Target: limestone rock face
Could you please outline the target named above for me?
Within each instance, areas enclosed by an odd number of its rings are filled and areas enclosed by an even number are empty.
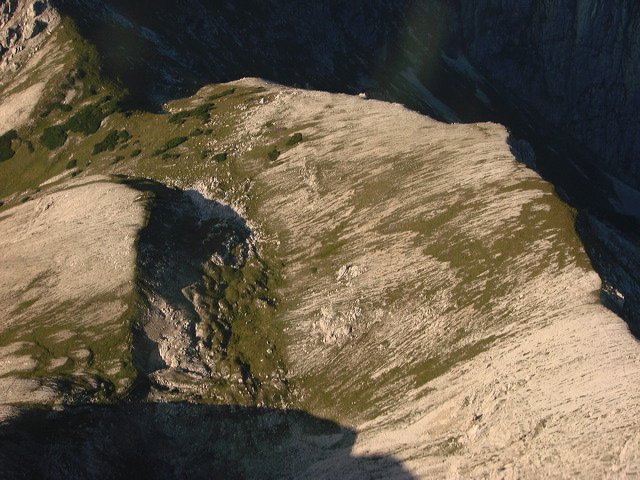
[[[38,48],[46,38],[46,33],[51,31],[58,23],[60,19],[58,12],[52,8],[47,0],[12,0],[5,2],[0,8],[0,79],[6,80],[7,72],[12,72],[18,69]]]

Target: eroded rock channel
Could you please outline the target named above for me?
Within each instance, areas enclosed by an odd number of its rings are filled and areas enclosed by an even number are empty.
[[[273,323],[277,301],[273,288],[277,275],[260,256],[254,242],[254,235],[244,220],[232,208],[207,199],[197,192],[172,189],[153,181],[122,179],[124,183],[150,195],[148,221],[139,238],[137,264],[140,319],[133,328],[133,359],[142,376],[141,385],[149,398],[166,400],[187,399],[250,405],[280,405],[286,403],[287,392],[286,367],[277,345],[278,334]]]

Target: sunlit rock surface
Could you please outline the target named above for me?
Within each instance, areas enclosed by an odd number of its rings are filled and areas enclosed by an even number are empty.
[[[127,338],[130,334],[131,304],[135,283],[136,235],[145,222],[144,203],[135,201],[139,195],[135,190],[115,184],[104,177],[88,177],[81,181],[71,182],[41,194],[13,208],[4,210],[0,217],[0,322],[1,388],[0,403],[29,404],[44,402],[43,394],[55,399],[54,391],[71,395],[76,387],[95,392],[126,389],[131,377]],[[38,377],[47,379],[38,389]]]
[[[121,434],[140,450],[126,464],[161,478],[204,477],[211,472],[255,478],[380,478],[580,476],[594,478],[638,475],[639,350],[623,321],[599,304],[600,282],[575,234],[573,213],[536,174],[512,158],[506,128],[496,124],[446,125],[392,104],[358,97],[292,89],[246,78],[222,88],[236,88],[220,102],[210,124],[224,128],[225,136],[195,136],[176,149],[182,157],[164,160],[148,155],[114,164],[98,157],[78,178],[48,187],[21,205],[4,209],[0,227],[2,245],[3,381],[22,379],[29,404],[57,404],[58,414],[14,409],[23,401],[9,395],[0,437],[8,439],[20,431],[20,448],[47,464],[17,465],[11,449],[0,453],[2,471],[64,476],[64,465],[92,478],[119,478],[121,467],[103,460],[122,455],[116,440]],[[228,362],[229,354],[203,326],[241,300],[237,293],[214,305],[216,281],[228,288],[232,280],[198,274],[214,264],[237,274],[243,250],[267,259],[281,278],[275,286],[263,279],[255,284],[274,290],[257,305],[275,310],[254,324],[256,317],[237,315],[229,325],[252,341],[237,349],[236,371],[215,372],[217,357]],[[171,185],[176,204],[161,196],[164,222],[142,244],[153,250],[144,256],[136,239],[155,217],[147,193],[121,184],[136,176]],[[151,136],[165,127],[167,115],[116,118],[150,151]],[[137,341],[128,328],[147,335],[162,361],[143,365],[130,354]],[[214,238],[225,218],[232,218],[238,241],[215,246],[202,229],[210,228]],[[74,403],[107,402],[113,390],[120,391],[132,406],[72,407]],[[227,437],[233,446],[227,465],[210,446]],[[269,383],[286,386],[286,394],[275,398],[253,394]],[[208,87],[181,104],[191,109],[205,101],[215,87]],[[281,450],[302,448],[299,463],[284,462]],[[195,404],[219,403],[225,389],[231,394],[222,402],[249,406],[215,408]],[[222,160],[199,156],[204,147],[229,154]],[[192,432],[222,432],[201,446]],[[191,442],[198,461],[185,462],[181,452]],[[128,295],[134,295],[133,323],[125,322]],[[121,175],[108,181],[88,176],[93,170]],[[150,280],[137,284],[148,291],[134,290],[136,276],[146,268]],[[169,451],[158,448],[160,437],[181,447]],[[147,386],[125,396],[133,378]],[[207,205],[227,215],[198,216]],[[90,432],[99,424],[95,442],[73,432]],[[180,308],[138,301],[159,298]],[[197,358],[209,344],[213,355]],[[86,457],[68,455],[81,447]],[[273,361],[274,344],[282,356]],[[233,377],[238,387],[224,386]]]

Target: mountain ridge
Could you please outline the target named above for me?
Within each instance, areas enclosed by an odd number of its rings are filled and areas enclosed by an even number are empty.
[[[0,116],[16,128],[3,137],[0,220],[1,274],[0,356],[2,395],[0,439],[21,439],[14,447],[0,450],[1,475],[63,478],[70,469],[92,478],[121,478],[121,466],[110,459],[125,455],[127,469],[161,478],[206,478],[215,472],[252,478],[417,478],[579,476],[590,478],[633,476],[640,471],[637,381],[640,377],[640,354],[626,324],[601,304],[601,283],[574,228],[581,217],[593,222],[595,254],[614,256],[635,246],[604,223],[566,206],[553,188],[513,155],[528,148],[497,122],[445,124],[394,103],[374,99],[386,93],[374,88],[358,96],[295,88],[251,77],[206,86],[185,83],[193,95],[166,100],[158,109],[134,110],[125,80],[110,77],[100,51],[83,37],[74,22],[65,17],[18,73],[22,82],[6,84],[0,99]],[[604,288],[621,308],[633,308],[634,296],[617,286],[633,285],[633,255],[622,267],[604,257],[612,276],[627,274]],[[20,93],[36,85],[40,93],[29,98],[24,123],[6,107]],[[16,450],[35,460],[27,465],[16,464]],[[300,452],[292,463],[288,452]]]

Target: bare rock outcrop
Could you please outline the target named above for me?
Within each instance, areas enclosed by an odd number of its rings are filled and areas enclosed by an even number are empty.
[[[60,16],[47,0],[10,0],[3,3],[0,9],[0,81],[6,81],[7,75],[19,69],[30,56],[40,47],[51,31],[60,22]]]

